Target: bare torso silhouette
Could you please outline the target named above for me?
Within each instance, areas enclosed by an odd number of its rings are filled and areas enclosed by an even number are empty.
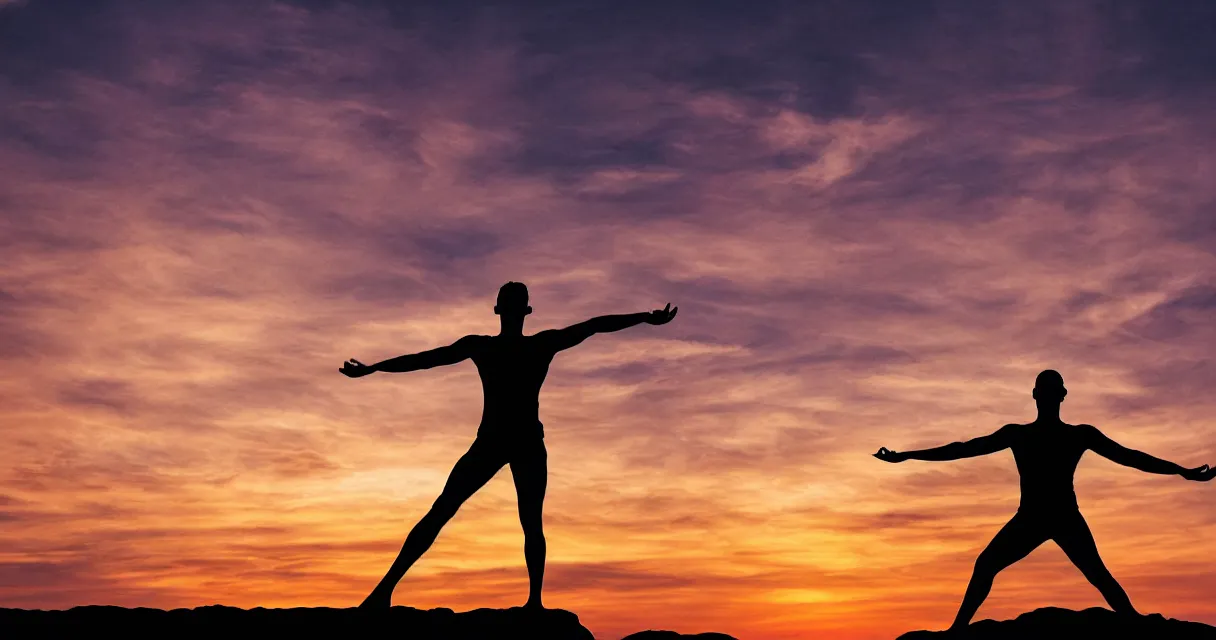
[[[551,363],[556,353],[552,337],[543,332],[530,336],[473,336],[472,359],[478,369],[483,391],[483,411],[478,433],[478,437],[500,438],[543,437],[543,426],[539,419],[539,394]]]
[[[1078,508],[1073,482],[1075,471],[1085,451],[1089,449],[1086,429],[1094,429],[1088,425],[1079,426],[1062,423],[1055,425],[1030,424],[1007,425],[1009,443],[1020,476],[1021,498],[1019,511],[1058,511]]]

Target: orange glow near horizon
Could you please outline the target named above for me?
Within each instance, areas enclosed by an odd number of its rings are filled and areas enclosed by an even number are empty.
[[[756,86],[698,71],[699,60],[744,59],[770,38],[816,39],[745,20],[718,37],[707,9],[670,43],[658,31],[572,43],[537,17],[485,15],[454,27],[439,13],[402,18],[385,8],[220,2],[144,14],[111,6],[82,17],[78,42],[57,52],[1,50],[0,189],[0,562],[0,607],[355,606],[375,583],[473,438],[482,406],[474,365],[348,380],[336,370],[350,356],[368,363],[497,330],[493,295],[506,279],[530,285],[529,333],[601,315],[680,305],[674,323],[595,337],[556,358],[540,400],[549,453],[547,606],[572,610],[601,639],[653,628],[728,633],[747,640],[876,639],[950,624],[977,554],[1017,507],[1017,476],[1010,453],[950,463],[883,464],[869,456],[882,445],[903,450],[973,437],[1034,417],[1030,389],[1039,369],[1059,369],[1069,389],[1063,419],[1094,424],[1121,443],[1188,466],[1216,462],[1212,401],[1216,252],[1213,124],[1193,96],[1154,87],[1117,99],[1086,84],[1131,58],[1099,46],[1106,24],[1098,14],[1054,15],[1059,59],[1037,59],[1017,26],[988,26],[983,46],[952,31],[950,15],[910,22],[898,53],[850,14],[830,29],[860,39],[840,54],[872,66],[846,90],[800,67],[766,66]],[[1216,487],[1130,471],[1088,454],[1077,473],[1077,496],[1107,563],[1139,609],[1215,625]],[[460,609],[521,605],[528,585],[512,485],[506,469],[468,503],[397,590],[395,604]],[[1099,596],[1050,542],[1001,575],[978,618],[1007,618],[1037,607],[1104,607]],[[47,2],[0,3],[0,28],[48,30]],[[444,47],[429,31],[449,28],[460,47]],[[1035,81],[1005,83],[1010,63]]]

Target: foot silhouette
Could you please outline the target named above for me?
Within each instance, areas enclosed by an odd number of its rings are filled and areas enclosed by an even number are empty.
[[[386,610],[391,608],[391,592],[385,592],[378,588],[365,598],[358,608],[368,610]]]

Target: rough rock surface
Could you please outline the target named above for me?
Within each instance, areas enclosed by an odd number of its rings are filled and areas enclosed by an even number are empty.
[[[898,640],[999,640],[1065,638],[1101,640],[1216,640],[1216,627],[1200,623],[1168,619],[1156,613],[1138,618],[1119,615],[1107,609],[1093,608],[1077,611],[1059,608],[1042,608],[1023,614],[1012,620],[1001,621],[985,620],[973,623],[967,630],[956,634],[939,631],[913,631],[900,636]]]
[[[9,609],[0,609],[0,636],[6,639],[31,637],[48,638],[96,637],[112,635],[123,637],[212,637],[222,640],[238,638],[324,637],[343,638],[364,636],[402,638],[413,640],[531,640],[594,640],[592,633],[581,625],[577,616],[569,611],[554,609],[537,612],[521,609],[481,609],[458,613],[446,608],[423,610],[398,606],[379,611],[328,608],[244,609],[214,605],[189,609],[164,610],[145,608],[130,609],[110,606],[84,606],[54,611]],[[645,631],[627,636],[628,640],[736,640],[729,635],[711,633],[683,635],[670,631]]]
[[[537,612],[516,608],[503,610],[485,609],[456,613],[449,609],[422,610],[399,606],[379,611],[328,608],[244,609],[216,605],[187,609],[164,610],[144,608],[129,609],[109,606],[85,606],[59,611],[0,609],[0,629],[4,638],[37,637],[99,637],[114,634],[124,637],[214,637],[219,639],[252,637],[277,638],[294,636],[343,638],[382,633],[388,637],[424,640],[475,640],[512,639],[595,640],[572,612],[555,609]]]
[[[716,633],[682,634],[672,631],[647,630],[627,636],[621,640],[738,640],[735,638],[726,634]]]

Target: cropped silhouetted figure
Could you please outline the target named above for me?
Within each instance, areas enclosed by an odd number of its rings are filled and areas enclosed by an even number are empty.
[[[405,372],[458,363],[472,358],[480,376],[484,398],[481,422],[475,441],[454,467],[441,494],[426,515],[413,527],[387,574],[360,606],[367,608],[389,607],[394,586],[435,540],[441,528],[454,516],[460,506],[506,465],[510,466],[516,489],[520,519],[525,535],[524,549],[530,584],[528,607],[543,608],[541,597],[546,550],[542,527],[542,509],[547,483],[547,453],[543,440],[543,427],[538,417],[538,396],[555,353],[579,344],[593,334],[617,331],[643,323],[662,325],[674,319],[677,309],[668,304],[665,309],[624,315],[600,316],[560,330],[546,330],[530,336],[523,335],[524,318],[531,313],[526,285],[510,281],[500,288],[494,312],[500,316],[501,331],[496,336],[470,335],[444,347],[365,365],[351,358],[339,371],[352,378],[376,372]]]
[[[909,460],[944,461],[991,454],[1007,448],[1012,450],[1020,477],[1021,499],[1017,513],[997,534],[978,558],[964,598],[951,629],[965,628],[989,593],[995,577],[999,572],[1026,556],[1045,541],[1053,539],[1117,613],[1137,613],[1125,592],[1103,563],[1091,533],[1079,510],[1073,485],[1074,472],[1083,454],[1090,450],[1117,463],[1151,473],[1181,476],[1189,480],[1207,481],[1216,476],[1216,471],[1206,465],[1191,469],[1121,446],[1091,425],[1069,425],[1059,419],[1060,406],[1067,392],[1060,374],[1053,370],[1045,370],[1037,376],[1033,393],[1039,416],[1030,424],[1010,424],[989,435],[932,449],[902,452],[880,448],[875,457],[893,463]]]

